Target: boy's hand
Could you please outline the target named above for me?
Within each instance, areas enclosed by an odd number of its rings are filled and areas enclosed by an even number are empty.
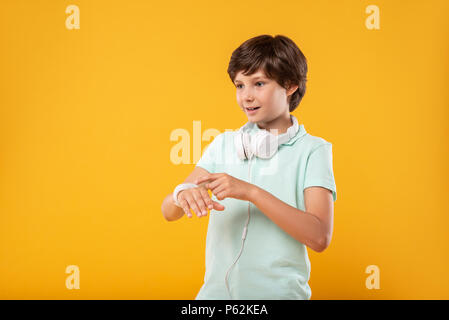
[[[199,184],[203,182],[208,181],[208,183],[204,186],[208,189],[211,189],[212,193],[216,196],[218,200],[222,200],[228,197],[247,201],[251,199],[250,195],[253,185],[242,180],[236,178],[232,176],[225,173],[213,173],[202,176],[195,180],[194,184]]]
[[[208,192],[204,186],[198,186],[200,187],[187,189],[182,191],[177,194],[178,202],[181,206],[188,217],[191,218],[192,216],[190,209],[192,209],[196,213],[198,217],[205,216],[207,215],[207,210],[213,210],[211,209],[222,211],[226,208],[219,203],[210,199]]]

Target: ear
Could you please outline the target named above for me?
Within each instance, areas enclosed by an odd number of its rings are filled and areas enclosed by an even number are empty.
[[[290,96],[291,95],[297,90],[299,86],[297,85],[293,85],[295,86],[290,86],[288,90],[287,91],[287,96]]]

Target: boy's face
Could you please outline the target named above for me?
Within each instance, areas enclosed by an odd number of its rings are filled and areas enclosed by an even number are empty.
[[[255,73],[248,76],[243,75],[242,71],[238,72],[235,78],[234,83],[236,87],[236,93],[237,101],[242,110],[245,112],[250,122],[267,122],[277,118],[285,114],[289,114],[289,106],[287,101],[288,95],[291,95],[296,89],[291,89],[288,91],[278,84],[275,80],[267,78],[263,70],[259,70]],[[248,110],[249,107],[259,107],[257,110],[253,111]]]

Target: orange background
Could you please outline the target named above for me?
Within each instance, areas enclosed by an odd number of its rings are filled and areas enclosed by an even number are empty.
[[[235,90],[226,72],[231,52],[247,39],[262,34],[284,34],[296,42],[309,61],[308,91],[294,114],[312,135],[322,137],[333,144],[334,168],[338,197],[336,202],[333,239],[328,249],[319,254],[310,249],[312,299],[449,299],[449,237],[448,170],[449,102],[449,1],[323,1],[171,1],[8,1],[0,3],[0,299],[194,299],[202,284],[204,274],[205,240],[208,218],[164,221],[160,208],[164,197],[192,171],[195,163],[176,165],[170,159],[170,149],[178,143],[169,139],[175,129],[188,130],[193,148],[193,121],[201,121],[201,132],[211,128],[220,130],[240,128],[247,120],[236,103]],[[67,30],[65,8],[72,3],[80,7],[80,30]],[[380,8],[380,30],[367,30],[365,8],[372,3]],[[67,290],[65,268],[70,265],[80,266],[80,289]],[[380,289],[367,289],[365,268],[376,264],[380,270]]]

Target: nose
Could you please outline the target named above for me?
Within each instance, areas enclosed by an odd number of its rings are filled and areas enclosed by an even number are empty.
[[[244,94],[243,92],[243,97],[245,101],[250,102],[254,100],[254,95],[252,90],[250,89],[245,89]]]

